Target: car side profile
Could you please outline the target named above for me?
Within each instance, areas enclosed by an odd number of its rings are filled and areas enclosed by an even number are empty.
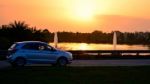
[[[69,52],[64,51],[56,49],[44,42],[38,41],[24,41],[22,42],[17,42],[12,45],[8,50],[9,51],[9,55],[7,56],[7,60],[14,66],[24,66],[26,64],[49,64],[61,66],[65,66],[70,63],[72,62],[73,58],[71,53]]]

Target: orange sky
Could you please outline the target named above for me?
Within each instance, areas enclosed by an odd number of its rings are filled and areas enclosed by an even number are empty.
[[[77,32],[75,31],[84,32],[91,32],[95,30],[100,30],[108,32],[115,30],[124,31],[150,31],[150,0],[0,0],[0,25],[3,24],[9,24],[7,23],[12,22],[15,20],[19,20],[24,21],[30,25],[31,26],[35,26],[38,28],[46,28],[53,32],[54,31],[70,31]]]

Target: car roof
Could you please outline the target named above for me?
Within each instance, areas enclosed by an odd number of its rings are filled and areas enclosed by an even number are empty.
[[[33,43],[38,43],[47,44],[45,42],[37,41],[22,41],[21,42],[17,42],[15,43],[20,44]]]

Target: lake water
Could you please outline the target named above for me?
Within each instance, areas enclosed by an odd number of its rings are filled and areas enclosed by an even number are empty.
[[[101,44],[89,43],[91,44],[83,43],[58,43],[58,48],[65,50],[113,50],[113,45],[111,44]],[[116,46],[116,50],[150,50],[150,47],[146,46],[148,45],[120,45],[120,44]],[[52,44],[51,42],[50,45],[54,46],[53,42]]]

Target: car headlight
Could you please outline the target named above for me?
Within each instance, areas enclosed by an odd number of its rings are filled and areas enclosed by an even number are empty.
[[[68,52],[67,53],[69,57],[69,59],[73,59],[72,53]]]

